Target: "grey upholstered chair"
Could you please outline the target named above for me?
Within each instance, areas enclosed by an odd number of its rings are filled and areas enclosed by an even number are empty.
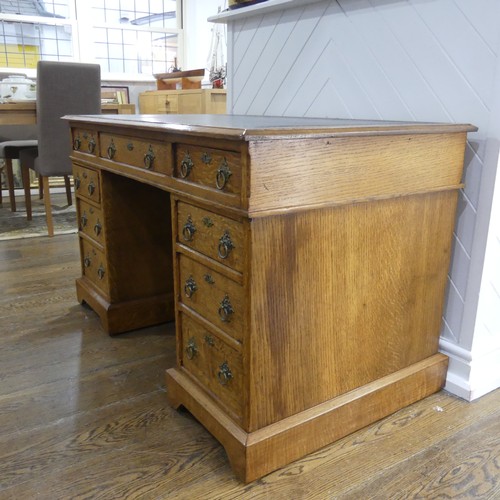
[[[38,148],[25,149],[20,152],[20,160],[26,199],[27,215],[31,217],[31,201],[29,185],[29,169],[33,169],[41,178],[49,237],[53,235],[53,227],[48,178],[54,176],[61,177],[71,175],[72,169],[69,157],[71,152],[71,144],[68,124],[60,117],[70,114],[101,114],[101,92],[100,65],[93,64],[40,61],[37,65],[37,126]]]
[[[16,204],[14,186],[13,166],[12,161],[19,158],[20,151],[25,148],[31,148],[37,146],[37,133],[35,125],[0,125],[0,159],[4,160],[11,210],[16,212]],[[0,191],[0,204],[2,204],[2,196]]]

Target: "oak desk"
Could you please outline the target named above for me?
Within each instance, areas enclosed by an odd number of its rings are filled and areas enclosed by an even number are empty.
[[[224,445],[237,477],[250,482],[442,388],[448,359],[437,351],[457,196],[461,181],[466,133],[476,129],[469,125],[453,125],[212,115],[69,117],[74,150],[72,155],[80,230],[82,275],[77,281],[77,295],[100,315],[104,327],[110,334],[176,319],[177,366],[166,370],[167,395],[173,407],[184,406]]]

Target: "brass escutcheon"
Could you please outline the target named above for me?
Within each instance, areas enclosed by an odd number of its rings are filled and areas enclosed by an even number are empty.
[[[201,160],[205,165],[209,165],[212,161],[212,159],[211,155],[207,152],[203,152],[203,153],[201,156]]]
[[[215,284],[215,280],[213,278],[210,274],[205,274],[204,276],[204,280],[210,285],[211,285]]]
[[[206,216],[202,219],[203,224],[208,228],[213,226],[214,224],[210,217]]]

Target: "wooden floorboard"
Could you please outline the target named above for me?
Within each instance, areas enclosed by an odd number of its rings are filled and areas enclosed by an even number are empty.
[[[0,499],[228,499],[408,499],[459,498],[500,499],[500,390],[495,391],[470,404],[442,391],[246,486],[233,477],[223,448],[188,412],[168,407],[164,383],[164,371],[175,364],[175,343],[173,323],[112,337],[105,334],[92,310],[76,303],[75,279],[80,273],[77,236],[72,234],[0,242]]]

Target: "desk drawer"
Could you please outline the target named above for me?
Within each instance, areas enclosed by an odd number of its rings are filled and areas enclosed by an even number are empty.
[[[244,231],[242,222],[237,221],[179,201],[177,205],[177,241],[239,272],[243,272],[244,262]]]
[[[241,354],[211,333],[198,323],[183,313],[180,317],[182,332],[182,338],[181,363],[187,371],[191,374],[206,388],[211,392],[238,417],[242,418],[243,398],[243,366]]]
[[[95,156],[97,152],[97,134],[95,131],[76,128],[71,129],[72,137],[72,147],[74,151],[90,154]]]
[[[211,189],[217,192],[232,195],[239,195],[241,192],[241,157],[239,153],[187,145],[179,144],[176,147],[174,176],[185,181]]]
[[[243,287],[237,283],[181,254],[179,258],[180,288],[179,293],[181,302],[198,313],[235,339],[242,342],[244,333],[244,322],[245,318],[244,305],[245,304]]]
[[[75,193],[79,196],[91,200],[95,203],[100,203],[100,181],[99,172],[73,163],[73,172],[75,189]]]
[[[83,239],[80,239],[81,246],[82,268],[83,275],[86,277],[95,285],[109,297],[109,280],[104,252],[103,252],[87,241]]]
[[[149,171],[167,174],[171,175],[171,146],[167,143],[143,140],[130,137],[111,134],[100,133],[100,156],[109,160]]]
[[[77,198],[77,209],[79,230],[91,238],[103,247],[104,244],[103,218],[101,210],[88,203],[82,199]]]

